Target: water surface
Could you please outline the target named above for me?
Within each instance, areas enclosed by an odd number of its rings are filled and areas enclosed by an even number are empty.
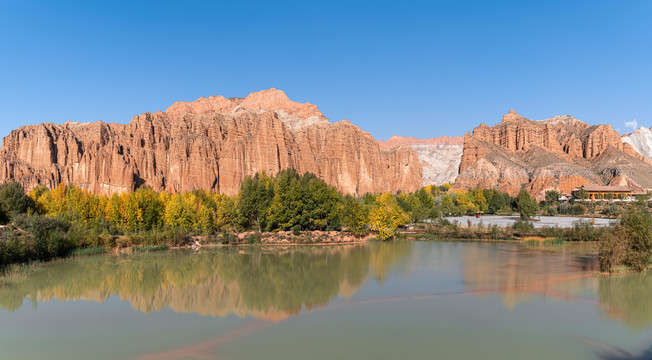
[[[529,247],[511,243],[437,242],[398,242],[343,246],[247,247],[171,251],[160,253],[79,258],[51,263],[22,280],[5,283],[0,289],[0,348],[5,359],[328,359],[345,358],[372,359],[488,359],[652,359],[652,273],[604,277],[591,276],[596,264],[595,248],[579,245],[548,248]]]

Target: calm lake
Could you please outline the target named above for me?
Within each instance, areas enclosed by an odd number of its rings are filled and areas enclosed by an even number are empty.
[[[0,287],[0,357],[4,359],[375,359],[652,359],[652,272],[599,278],[589,274],[596,268],[596,250],[589,245],[540,248],[511,243],[437,242],[403,242],[342,246],[248,247],[216,248],[127,255],[107,255],[59,261],[40,268],[26,278],[6,283]]]

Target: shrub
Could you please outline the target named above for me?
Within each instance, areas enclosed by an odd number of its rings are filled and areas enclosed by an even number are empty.
[[[627,250],[625,261],[625,265],[632,267],[637,270],[642,270],[650,265],[652,252],[652,216],[646,212],[632,209],[622,218],[621,222],[622,228]]]
[[[257,232],[252,232],[254,233],[247,234],[244,239],[246,243],[251,244],[257,244],[261,243],[261,234]]]
[[[82,226],[78,224],[73,224],[70,228],[67,233],[69,240],[78,247],[104,247],[104,240],[97,231],[93,228]]]
[[[534,230],[534,226],[531,222],[523,220],[516,220],[512,226],[512,229],[522,236],[530,233]]]
[[[624,263],[625,255],[627,251],[625,241],[621,241],[620,236],[623,235],[621,229],[604,233],[600,241],[599,250],[599,263],[601,271],[610,271]]]
[[[619,214],[619,210],[617,205],[615,204],[609,204],[607,208],[603,211],[604,214],[610,216],[616,216]]]
[[[547,238],[565,237],[564,233],[565,229],[554,227],[544,226],[546,227],[541,227],[537,229],[536,230],[537,235]]]
[[[487,229],[489,229],[489,233],[492,239],[498,239],[500,234],[500,228],[496,225],[492,225]]]
[[[632,207],[622,218],[620,224],[613,229],[605,233],[600,244],[600,266],[603,271],[611,271],[616,267],[622,265],[632,268],[639,271],[646,269],[652,264],[652,216],[646,212]]]
[[[518,220],[512,225],[512,229],[518,234],[522,236],[523,235],[531,233],[534,229],[534,225],[531,223],[527,221],[522,220]]]
[[[10,264],[27,262],[34,257],[32,250],[29,247],[24,235],[21,234],[14,231],[8,231],[4,237],[4,241],[0,241],[2,244],[2,250],[3,254],[2,256],[3,262],[2,267]]]
[[[571,208],[571,204],[568,202],[563,202],[559,204],[558,208],[558,212],[561,214],[566,215],[570,214]]]
[[[576,204],[571,207],[570,212],[573,215],[583,215],[586,211],[586,207],[581,204]]]
[[[28,217],[24,215],[16,218],[15,225],[33,235],[33,247],[35,260],[47,260],[58,257],[64,257],[69,255],[72,250],[79,245],[74,243],[67,237],[67,232],[70,228],[69,223],[59,218],[36,215]]]
[[[570,241],[598,241],[600,238],[600,230],[594,226],[591,222],[587,221],[576,221],[571,228],[567,229],[566,234],[566,238]]]
[[[444,218],[438,218],[436,221],[437,226],[444,227],[452,227],[455,225],[448,220]]]
[[[553,206],[547,206],[546,209],[546,215],[551,216],[556,216],[558,213],[557,207]]]
[[[24,214],[32,212],[35,210],[36,205],[33,199],[25,194],[24,187],[17,182],[10,182],[0,185],[0,222],[7,223],[10,219],[19,214]]]

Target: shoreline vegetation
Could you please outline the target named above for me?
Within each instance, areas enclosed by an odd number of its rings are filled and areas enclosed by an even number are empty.
[[[302,244],[351,244],[377,239],[381,241],[392,239],[464,239],[486,241],[520,241],[527,244],[561,245],[567,242],[595,242],[599,248],[601,271],[646,270],[652,263],[652,218],[647,198],[631,203],[614,203],[558,201],[559,193],[552,191],[546,193],[546,200],[538,203],[524,190],[514,197],[493,189],[450,190],[450,185],[427,186],[412,193],[344,195],[311,173],[301,175],[289,168],[271,176],[261,173],[245,178],[237,195],[231,196],[200,190],[183,193],[158,193],[146,186],[133,192],[107,196],[94,194],[77,186],[63,185],[51,190],[44,187],[34,188],[28,194],[16,181],[0,185],[0,224],[6,224],[0,230],[0,272],[5,272],[10,265],[40,262],[72,256],[87,256],[113,251],[146,252],[193,246],[263,244],[283,245]],[[620,218],[619,223],[608,227],[595,227],[588,219],[568,228],[534,227],[530,221],[537,215],[583,215]],[[445,216],[473,215],[477,213],[503,215],[520,214],[521,219],[510,226],[461,225],[448,221]]]

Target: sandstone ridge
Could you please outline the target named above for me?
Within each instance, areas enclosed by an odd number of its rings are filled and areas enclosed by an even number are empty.
[[[300,172],[311,172],[343,192],[361,195],[368,192],[413,191],[422,186],[421,167],[417,156],[411,148],[404,146],[382,151],[373,137],[348,121],[331,123],[314,104],[292,102],[281,90],[271,89],[253,93],[244,98],[227,98],[220,96],[199,99],[193,102],[177,102],[163,112],[145,113],[134,117],[129,124],[84,123],[44,124],[21,127],[4,138],[0,154],[0,181],[17,180],[29,189],[42,184],[53,189],[61,183],[74,184],[97,193],[110,194],[133,190],[141,186],[150,186],[156,190],[174,192],[205,189],[227,194],[236,194],[244,177],[259,172],[275,173],[290,167]]]
[[[453,188],[493,187],[514,195],[523,187],[541,199],[546,190],[556,190],[566,193],[581,185],[626,185],[642,190],[652,188],[652,166],[649,160],[640,154],[630,145],[622,141],[620,135],[608,125],[590,125],[571,116],[560,116],[538,121],[528,119],[511,110],[498,125],[492,127],[482,124],[464,137],[464,149],[460,165],[460,173]]]

